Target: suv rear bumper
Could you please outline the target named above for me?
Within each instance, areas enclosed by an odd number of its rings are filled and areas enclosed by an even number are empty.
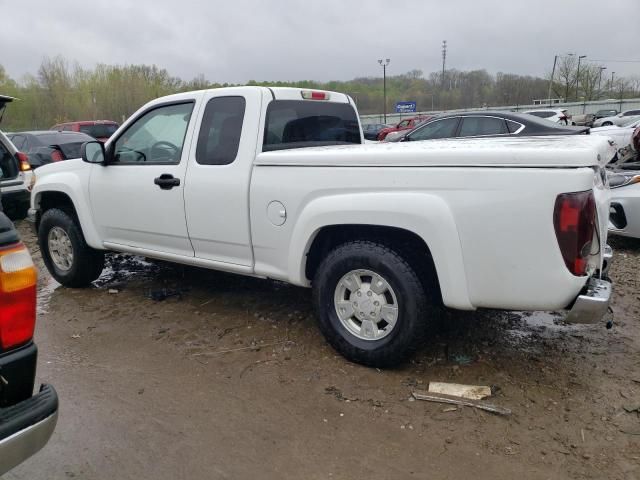
[[[26,460],[42,448],[48,441],[56,427],[58,412],[58,398],[55,389],[49,385],[42,385],[39,392],[33,396],[8,408],[0,409],[0,475]]]
[[[580,295],[575,300],[566,318],[566,322],[571,323],[576,323],[591,324],[600,322],[608,311],[609,307],[612,290],[612,284],[608,277],[608,272],[611,265],[613,254],[611,247],[606,245],[603,255],[603,264],[601,278],[592,277],[588,281]]]

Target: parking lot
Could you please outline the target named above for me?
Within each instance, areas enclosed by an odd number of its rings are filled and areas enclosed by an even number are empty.
[[[36,340],[40,349],[38,380],[54,383],[61,399],[59,425],[46,449],[6,475],[7,479],[250,478],[510,478],[554,479],[558,478],[633,479],[640,477],[640,349],[639,298],[640,241],[613,238],[615,254],[611,275],[615,283],[614,328],[562,325],[560,315],[549,313],[529,315],[490,311],[447,314],[433,339],[408,365],[383,371],[350,364],[327,345],[314,324],[309,291],[279,283],[156,263],[118,255],[109,257],[109,266],[94,289],[76,290],[58,287],[43,267],[35,240],[25,221],[17,224],[40,268],[39,310]],[[512,410],[512,416],[503,417],[473,409],[412,400],[411,394],[434,380],[493,386],[492,402]]]

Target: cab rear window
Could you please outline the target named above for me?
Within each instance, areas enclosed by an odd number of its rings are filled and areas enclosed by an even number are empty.
[[[316,146],[350,144],[361,144],[361,138],[358,121],[355,110],[350,104],[314,101],[277,100],[270,103],[267,109],[263,146],[263,151],[269,151]]]

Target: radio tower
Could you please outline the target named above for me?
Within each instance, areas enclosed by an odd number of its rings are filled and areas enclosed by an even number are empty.
[[[442,88],[444,88],[445,80],[445,67],[446,63],[447,45],[447,41],[443,39],[442,46]]]

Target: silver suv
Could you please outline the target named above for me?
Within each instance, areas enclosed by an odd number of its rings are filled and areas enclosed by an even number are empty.
[[[0,211],[4,210],[7,215],[14,219],[21,219],[26,217],[29,206],[30,197],[30,193],[34,179],[32,170],[27,157],[24,153],[19,152],[13,144],[1,130],[0,133]],[[11,102],[14,98],[0,95],[0,122],[6,104]]]

